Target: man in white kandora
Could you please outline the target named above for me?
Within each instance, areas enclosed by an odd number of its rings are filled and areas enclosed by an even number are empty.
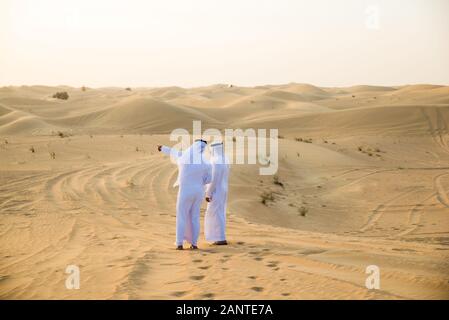
[[[204,197],[205,187],[211,180],[211,168],[210,164],[204,157],[203,152],[206,146],[207,142],[203,140],[196,140],[187,150],[183,152],[164,146],[158,146],[158,150],[171,157],[178,164],[178,178],[173,187],[179,186],[176,209],[176,250],[183,250],[183,241],[185,240],[191,244],[191,249],[197,249],[197,243],[200,230],[200,207]]]
[[[226,211],[228,188],[228,179],[230,167],[229,160],[224,153],[222,142],[211,144],[210,151],[211,149],[212,180],[206,189],[206,200],[208,203],[205,215],[205,225],[204,230],[205,234],[205,238],[208,242],[212,242],[216,245],[227,245],[225,232],[226,224]]]

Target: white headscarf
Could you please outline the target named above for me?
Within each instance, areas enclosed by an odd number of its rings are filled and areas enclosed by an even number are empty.
[[[192,145],[183,152],[181,156],[178,160],[178,163],[183,164],[200,164],[204,162],[203,153],[203,151],[206,145],[206,142],[202,140],[196,140]]]
[[[210,148],[211,152],[211,162],[212,162],[216,164],[225,164],[229,165],[229,158],[225,155],[224,150],[223,142],[217,142],[219,143],[215,143],[211,144]]]
[[[178,168],[178,175],[177,179],[174,184],[173,187],[179,186],[179,182],[181,173],[181,170],[185,170],[185,165],[191,165],[204,164],[209,163],[204,157],[203,151],[207,143],[203,140],[196,140],[190,147],[186,149],[178,159],[178,166],[182,166]]]

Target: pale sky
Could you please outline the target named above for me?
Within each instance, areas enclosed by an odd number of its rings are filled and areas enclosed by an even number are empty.
[[[0,0],[0,85],[62,85],[99,87],[106,86],[178,86],[189,87],[223,83],[248,86],[297,82],[325,86],[345,86],[358,84],[391,85],[418,83],[449,84],[449,0],[190,0]]]

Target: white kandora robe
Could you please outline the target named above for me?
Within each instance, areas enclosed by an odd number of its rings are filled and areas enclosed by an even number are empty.
[[[226,228],[226,212],[228,188],[228,180],[230,167],[228,158],[224,154],[222,142],[217,144],[212,144],[210,148],[211,150],[212,179],[211,183],[207,186],[206,192],[206,196],[211,198],[211,200],[207,205],[205,216],[205,224],[204,228],[205,238],[208,242],[222,241],[226,240],[225,230]]]
[[[193,245],[197,245],[200,229],[200,207],[204,197],[205,184],[209,183],[211,178],[211,168],[210,164],[203,156],[203,151],[206,144],[200,141],[195,141],[186,151],[181,152],[163,145],[161,151],[165,154],[170,155],[176,162],[178,166],[178,178],[173,187],[179,186],[176,208],[176,245],[182,245],[185,240]]]

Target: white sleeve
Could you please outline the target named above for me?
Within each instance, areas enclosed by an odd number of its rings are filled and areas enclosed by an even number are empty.
[[[217,185],[217,183],[219,183],[222,178],[223,171],[222,168],[217,165],[213,165],[212,168],[212,176],[210,184],[207,187],[206,192],[206,196],[209,197],[214,193]]]
[[[173,157],[176,159],[177,159],[181,156],[182,152],[178,151],[177,150],[166,146],[162,146],[161,151],[163,153],[166,155]]]
[[[203,177],[203,184],[206,185],[210,184],[212,180],[212,167],[213,166],[209,165],[208,164],[207,169]]]

